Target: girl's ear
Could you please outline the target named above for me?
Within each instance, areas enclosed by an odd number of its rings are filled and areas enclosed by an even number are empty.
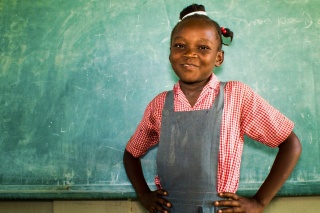
[[[224,60],[224,52],[225,51],[221,50],[217,53],[215,64],[216,68],[217,67],[221,66]]]

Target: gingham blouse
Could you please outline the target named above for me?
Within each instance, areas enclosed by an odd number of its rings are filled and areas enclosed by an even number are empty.
[[[248,86],[240,82],[234,81],[230,81],[225,85],[224,108],[222,118],[218,162],[217,192],[236,192],[239,183],[240,173],[240,166],[244,140],[244,134],[255,140],[272,147],[276,147],[284,141],[292,131],[294,126],[293,122],[287,118],[258,95]],[[152,146],[156,145],[159,141],[161,126],[162,110],[164,106],[165,98],[167,92],[163,92],[158,95],[148,104],[141,122],[127,144],[126,149],[129,152],[135,157],[139,157],[145,154]],[[192,108],[180,87],[179,82],[174,85],[174,111],[183,111],[202,110],[210,108],[219,90],[220,83],[214,73],[209,82],[203,89],[195,105]],[[159,180],[156,176],[155,180],[156,186],[160,186]]]

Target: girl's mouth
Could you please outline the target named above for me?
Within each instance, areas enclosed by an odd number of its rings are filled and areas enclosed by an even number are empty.
[[[182,64],[183,67],[188,70],[192,70],[197,68],[200,67],[194,64]]]

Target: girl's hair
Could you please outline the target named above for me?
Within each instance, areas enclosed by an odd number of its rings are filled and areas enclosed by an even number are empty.
[[[219,50],[221,49],[222,45],[222,44],[227,45],[229,45],[223,42],[222,37],[223,36],[227,38],[230,38],[230,42],[232,42],[233,37],[233,33],[230,29],[222,27],[220,27],[218,23],[215,21],[211,19],[206,15],[199,14],[195,14],[187,16],[188,14],[196,12],[205,12],[205,8],[203,5],[193,4],[183,9],[180,13],[180,18],[179,16],[180,21],[173,29],[171,35],[171,39],[172,41],[172,37],[178,25],[186,20],[191,19],[198,19],[207,23],[215,28],[219,36],[220,42]]]

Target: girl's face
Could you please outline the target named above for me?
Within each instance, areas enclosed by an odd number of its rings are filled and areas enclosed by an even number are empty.
[[[215,66],[219,66],[222,64],[224,56],[223,51],[219,50],[220,41],[216,29],[206,23],[200,22],[196,19],[189,19],[180,24],[176,29],[172,36],[169,59],[173,69],[182,82],[187,83],[197,83],[205,81],[210,77]]]

